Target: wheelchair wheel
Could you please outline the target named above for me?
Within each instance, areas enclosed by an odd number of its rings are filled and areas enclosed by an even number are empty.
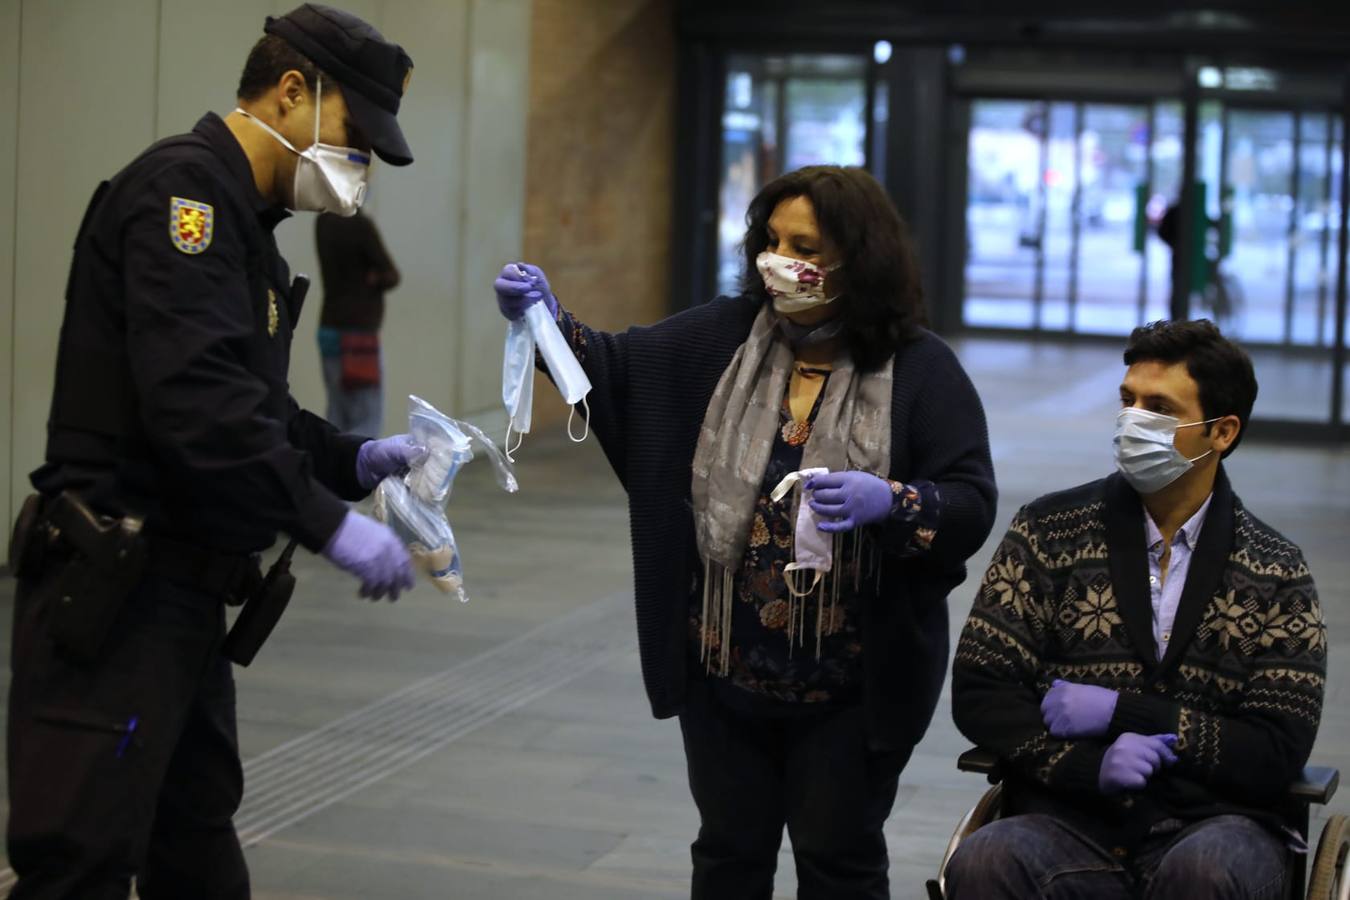
[[[1350,900],[1350,818],[1344,815],[1336,815],[1329,818],[1322,831],[1310,874],[1307,900]]]
[[[999,817],[1001,809],[1002,784],[996,784],[988,789],[977,803],[960,821],[950,839],[942,860],[937,881],[938,891],[945,891],[945,874],[949,863],[960,843],[976,830]]]

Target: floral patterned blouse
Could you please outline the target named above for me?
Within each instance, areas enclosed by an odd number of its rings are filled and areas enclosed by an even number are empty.
[[[791,562],[795,524],[790,501],[774,502],[769,493],[787,475],[801,468],[804,447],[825,393],[823,386],[805,422],[793,422],[786,394],[780,412],[782,422],[766,470],[742,566],[734,576],[730,669],[725,679],[709,671],[705,674],[731,704],[759,713],[784,714],[852,702],[859,697],[863,680],[859,609],[845,578],[832,614],[826,608],[819,660],[816,654],[815,630],[817,593],[801,599],[810,635],[801,644],[788,638],[790,597],[784,579],[784,567]],[[928,481],[890,482],[894,494],[891,519],[915,525],[904,555],[926,552],[935,535],[942,501],[935,485]],[[701,591],[691,605],[688,624],[692,662],[699,674],[706,671],[699,657],[701,645]]]

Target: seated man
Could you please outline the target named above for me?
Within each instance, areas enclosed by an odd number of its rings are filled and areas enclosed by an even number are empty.
[[[1237,448],[1258,390],[1250,358],[1205,320],[1141,326],[1130,336],[1114,441],[1117,475],[1034,500],[1019,511],[988,569],[959,642],[953,672],[953,718],[965,737],[1001,756],[1005,772],[1004,815],[962,842],[947,871],[947,898],[1279,898],[1292,834],[1283,830],[1282,797],[1309,757],[1321,715],[1327,645],[1315,588],[1299,548],[1251,514],[1235,494],[1219,460]]]

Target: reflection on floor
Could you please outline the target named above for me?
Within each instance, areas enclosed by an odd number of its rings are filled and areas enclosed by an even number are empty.
[[[239,823],[255,843],[248,852],[257,898],[410,898],[595,900],[687,897],[688,847],[698,824],[686,787],[678,726],[649,718],[633,646],[630,561],[624,498],[593,440],[578,448],[559,438],[531,435],[520,455],[520,495],[502,495],[482,462],[468,466],[456,484],[450,514],[462,547],[471,602],[463,607],[424,587],[393,605],[361,602],[346,578],[311,556],[299,566],[301,588],[285,620],[252,667],[238,672],[241,742],[249,773],[249,793]],[[1041,493],[1100,476],[1108,470],[1120,353],[1110,348],[967,338],[957,346],[986,403],[1001,490],[999,529],[971,564],[972,576],[950,599],[955,637],[999,532],[1019,505]],[[1337,662],[1350,648],[1350,448],[1335,450],[1253,444],[1242,446],[1228,467],[1239,492],[1254,511],[1303,547],[1319,584],[1331,634],[1333,667],[1315,760],[1350,772],[1350,674]],[[983,790],[981,779],[956,772],[953,761],[966,744],[951,724],[945,700],[906,772],[890,823],[893,898],[918,898],[938,863],[952,826]],[[785,841],[776,896],[793,897],[795,880]],[[0,582],[0,620],[8,627],[13,581]],[[1276,377],[1259,368],[1265,396],[1282,395]],[[1332,808],[1350,811],[1350,797],[1342,795]]]

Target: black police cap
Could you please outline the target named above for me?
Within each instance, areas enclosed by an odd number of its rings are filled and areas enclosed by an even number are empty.
[[[370,141],[375,153],[389,164],[398,166],[410,164],[414,158],[395,117],[412,68],[412,60],[402,47],[386,40],[374,27],[350,13],[317,3],[307,3],[280,17],[267,16],[264,30],[285,40],[338,82],[350,113]]]

